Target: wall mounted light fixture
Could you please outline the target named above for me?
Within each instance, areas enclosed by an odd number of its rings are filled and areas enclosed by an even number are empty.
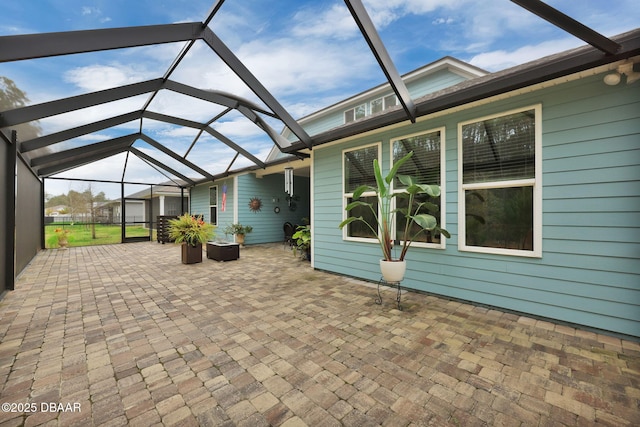
[[[604,76],[604,83],[610,86],[614,86],[620,83],[621,79],[621,75],[617,72],[613,72]]]
[[[640,63],[634,64],[632,60],[627,60],[627,61],[619,65],[615,70],[608,74],[604,76],[604,83],[611,86],[614,86],[620,83],[622,79],[622,75],[625,75],[627,84],[631,84],[640,79]]]

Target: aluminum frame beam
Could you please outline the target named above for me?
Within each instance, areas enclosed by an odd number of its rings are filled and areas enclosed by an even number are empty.
[[[142,132],[139,136],[139,138],[155,148],[161,151],[176,160],[189,167],[193,170],[199,173],[203,176],[212,180],[214,177],[208,172],[187,160],[184,157],[180,156],[157,141]]]
[[[163,84],[163,79],[155,79],[147,81],[94,92],[57,100],[10,110],[0,113],[0,127],[7,127],[77,110],[143,94],[157,90],[161,88]]]
[[[302,127],[275,98],[249,70],[244,64],[209,28],[205,28],[203,40],[220,58],[239,77],[283,122],[308,148],[312,148],[312,139]]]
[[[77,159],[81,159],[85,157],[119,148],[120,149],[125,149],[132,145],[137,136],[135,133],[117,138],[103,141],[83,146],[45,155],[31,159],[30,164],[33,167],[38,167],[49,166],[61,163],[68,160],[73,161]]]
[[[139,110],[92,123],[36,138],[22,142],[20,148],[21,153],[26,153],[30,151],[38,149],[61,142],[72,139],[98,131],[106,129],[136,120],[142,117],[142,110]]]
[[[144,26],[48,33],[8,36],[0,37],[0,62],[6,62],[73,54],[152,45],[193,40],[202,38],[204,29],[201,22]]]
[[[362,34],[388,80],[403,108],[412,123],[415,123],[416,117],[416,108],[405,84],[397,70],[387,50],[378,33],[361,0],[345,0],[345,4],[351,13]]]
[[[539,0],[510,0],[514,3],[560,28],[579,38],[605,53],[611,55],[616,53],[620,50],[621,45],[597,32],[554,8]]]
[[[213,136],[217,139],[237,152],[239,152],[254,163],[263,167],[265,163],[260,160],[225,136],[215,130],[209,126],[201,124],[201,123],[185,119],[147,111],[142,114],[144,118],[156,120],[174,124],[181,126],[203,130]]]
[[[47,177],[51,175],[59,173],[103,159],[115,155],[128,151],[128,147],[117,147],[107,151],[103,151],[71,160],[72,159],[67,159],[60,163],[55,165],[45,166],[36,170],[40,177]]]
[[[187,177],[179,172],[159,161],[139,150],[134,147],[130,147],[129,150],[131,153],[164,170],[171,173],[176,176],[180,178],[191,185],[193,185],[196,183],[192,179]]]
[[[312,145],[311,138],[287,111],[218,37],[207,26],[222,5],[223,0],[217,0],[204,22],[78,31],[0,37],[0,62],[14,61],[158,44],[175,42],[190,41],[178,56],[163,78],[148,81],[7,111],[0,114],[0,128],[28,122],[147,93],[153,94],[141,111],[145,111],[153,97],[163,88],[236,109],[265,132],[280,149],[291,144],[283,138],[260,117],[257,112],[274,117],[282,121],[310,149]],[[246,100],[219,92],[204,91],[168,80],[169,76],[197,39],[202,39],[265,104],[272,111],[267,111]],[[124,117],[131,117],[137,113],[133,112],[124,115],[28,141],[22,148],[25,152],[63,141],[65,137],[71,138],[109,127],[109,123],[120,124]],[[199,127],[263,168],[264,163],[212,128]]]
[[[224,2],[224,0],[216,0],[212,6],[205,19],[202,24],[204,26],[208,26],[208,25],[221,7]]]

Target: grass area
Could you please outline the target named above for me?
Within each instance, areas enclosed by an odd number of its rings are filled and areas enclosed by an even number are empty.
[[[92,227],[88,224],[54,224],[45,225],[45,248],[57,247],[57,240],[53,231],[58,228],[62,228],[69,231],[68,237],[69,247],[86,246],[121,243],[121,225],[99,224],[95,224],[95,240],[92,236]],[[149,230],[140,226],[127,226],[126,233],[126,237],[145,237],[149,235]]]

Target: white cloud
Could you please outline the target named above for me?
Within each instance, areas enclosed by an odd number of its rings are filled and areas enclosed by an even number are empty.
[[[327,9],[321,9],[316,6],[312,6],[296,13],[293,18],[295,24],[291,31],[293,36],[306,38],[307,37],[347,39],[358,35],[358,28],[347,8],[341,4],[337,4]]]
[[[373,57],[369,51],[356,49],[349,46],[326,43],[320,40],[306,40],[285,39],[273,41],[256,41],[243,45],[237,55],[244,61],[248,68],[254,72],[267,88],[280,95],[317,93],[343,86],[347,81],[360,79],[375,62]]]
[[[239,118],[234,120],[229,120],[217,122],[212,125],[214,129],[230,139],[239,138],[257,137],[264,136],[268,138],[265,133],[252,122],[246,119]]]
[[[150,78],[159,77],[158,70],[152,73],[145,69],[137,69],[132,66],[120,63],[105,65],[97,64],[75,68],[68,71],[64,74],[65,81],[69,82],[86,91],[96,91],[120,86],[134,83],[146,80]]]
[[[511,51],[505,50],[498,50],[479,54],[474,56],[467,61],[473,65],[491,71],[495,71],[504,69],[518,65],[556,53],[576,47],[582,44],[579,40],[568,38],[566,39],[546,41],[535,45],[524,46]]]
[[[100,9],[93,7],[91,7],[85,6],[81,8],[81,14],[84,15],[90,15],[95,14],[99,15],[102,13]]]
[[[447,18],[439,17],[441,18],[434,19],[432,22],[432,24],[437,25],[448,25],[454,23],[455,21],[454,19],[449,17]]]

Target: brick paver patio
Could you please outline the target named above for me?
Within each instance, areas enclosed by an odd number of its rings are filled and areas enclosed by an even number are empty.
[[[0,303],[0,403],[0,425],[191,426],[419,426],[423,425],[460,426],[640,426],[640,347],[639,343],[412,292],[403,295],[404,312],[396,310],[392,291],[387,291],[382,307],[374,304],[375,289],[357,281],[317,271],[278,245],[243,248],[240,260],[222,264],[205,258],[201,265],[181,265],[179,246],[150,243],[43,251],[36,257],[17,282],[16,290],[5,294]]]

